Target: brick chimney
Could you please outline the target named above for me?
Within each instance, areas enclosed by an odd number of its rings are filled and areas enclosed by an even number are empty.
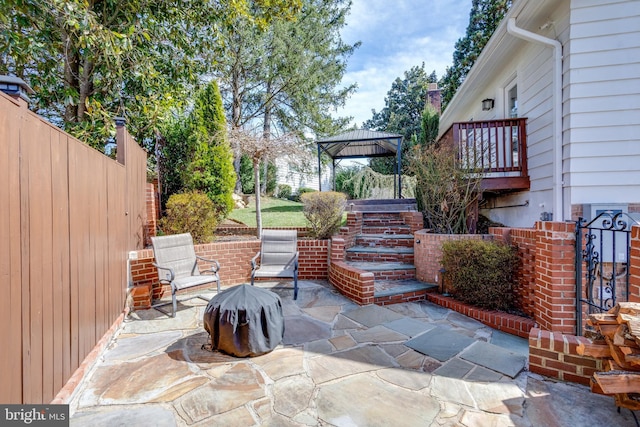
[[[439,89],[437,83],[429,83],[426,102],[432,105],[437,110],[440,115],[441,113],[441,89]]]
[[[29,99],[28,94],[33,94],[35,93],[31,87],[25,82],[21,79],[14,76],[0,75],[0,90],[6,94],[19,101],[22,106],[28,107]]]

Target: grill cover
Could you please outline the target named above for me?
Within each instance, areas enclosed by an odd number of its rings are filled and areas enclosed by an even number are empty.
[[[273,292],[246,284],[224,290],[212,298],[206,308],[203,319],[205,330],[209,333],[212,343],[212,350],[216,350],[238,357],[254,357],[272,351],[282,340],[284,332],[284,320],[281,301],[279,296]]]

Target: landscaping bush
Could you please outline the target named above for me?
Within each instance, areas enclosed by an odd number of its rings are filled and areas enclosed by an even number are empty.
[[[302,195],[308,193],[317,192],[314,189],[306,187],[300,187],[298,190],[297,194],[290,197],[291,201],[301,202],[302,200]]]
[[[301,195],[301,200],[303,204],[303,213],[309,224],[310,232],[311,237],[322,239],[331,237],[341,226],[342,218],[346,202],[346,197],[343,193],[335,192],[308,192]]]
[[[214,204],[206,194],[198,191],[172,194],[167,202],[165,215],[160,221],[160,226],[164,235],[184,233],[191,233],[195,243],[206,243],[211,241],[215,229],[217,225],[218,219],[215,211]]]
[[[276,188],[276,192],[275,196],[279,198],[286,199],[287,199],[291,197],[292,189],[290,185],[284,184],[279,184]]]
[[[442,243],[442,265],[445,270],[445,282],[447,290],[458,300],[482,308],[510,311],[514,309],[515,295],[512,285],[514,279],[518,261],[516,249],[511,246],[489,241],[475,240],[457,240]]]

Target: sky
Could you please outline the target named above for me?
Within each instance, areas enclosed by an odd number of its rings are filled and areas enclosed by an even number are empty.
[[[425,63],[425,69],[428,74],[435,70],[438,78],[442,78],[447,66],[451,65],[455,42],[464,35],[468,23],[472,0],[353,0],[351,10],[341,34],[344,42],[352,44],[360,40],[362,44],[349,59],[347,70],[342,81],[345,86],[354,82],[358,85],[357,92],[347,100],[345,107],[337,110],[335,116],[353,116],[352,124],[361,127],[362,123],[372,117],[372,108],[379,112],[384,106],[384,99],[394,80],[412,67]]]

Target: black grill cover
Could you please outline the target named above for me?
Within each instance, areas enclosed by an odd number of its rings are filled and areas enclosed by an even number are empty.
[[[212,348],[237,357],[257,356],[272,351],[282,340],[284,332],[284,321],[280,297],[273,292],[246,284],[224,290],[212,298],[206,308],[203,320],[205,329],[211,337],[212,343]]]

